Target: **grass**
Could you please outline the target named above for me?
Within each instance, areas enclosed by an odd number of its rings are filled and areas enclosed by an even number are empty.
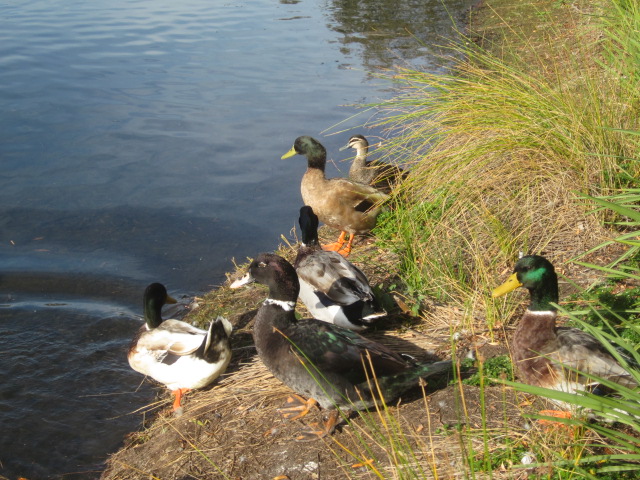
[[[377,153],[382,157],[411,167],[411,175],[394,193],[391,209],[379,219],[376,235],[381,245],[398,253],[402,279],[417,306],[426,298],[454,304],[473,313],[464,317],[469,329],[482,311],[490,329],[515,312],[515,304],[500,315],[482,293],[520,253],[545,253],[556,262],[579,256],[581,266],[596,269],[619,282],[580,295],[587,324],[575,313],[569,317],[607,344],[623,345],[633,357],[638,338],[638,183],[640,171],[638,140],[640,61],[640,8],[636,2],[618,1],[555,3],[548,8],[565,9],[562,25],[554,24],[552,15],[537,14],[537,22],[552,22],[544,27],[548,45],[533,45],[530,35],[510,29],[507,36],[518,45],[512,49],[493,37],[489,50],[478,47],[473,38],[451,47],[451,74],[435,75],[404,68],[392,73],[401,94],[377,107],[381,116],[377,126],[387,128],[390,139]],[[627,430],[582,420],[567,420],[573,424],[572,437],[534,431],[525,442],[540,465],[553,465],[556,471],[547,478],[567,478],[638,474],[638,424],[634,416],[617,416]],[[515,466],[526,448],[512,432],[502,447],[490,446],[483,416],[480,445],[472,446],[473,433],[465,432],[468,443],[467,474],[495,473],[505,461]],[[605,401],[587,394],[576,402],[609,415],[640,399],[637,393],[611,384],[619,398]],[[624,253],[605,266],[586,261],[615,243],[625,245]],[[542,391],[506,380],[516,390],[554,398],[559,392]],[[489,378],[483,364],[475,381],[482,392]],[[604,241],[611,230],[618,232],[614,240]],[[633,282],[620,291],[620,279]],[[586,15],[575,15],[567,10],[579,10]]]
[[[515,39],[518,47],[510,48],[494,38],[490,50],[479,48],[472,38],[451,48],[451,74],[434,75],[405,68],[394,71],[391,76],[402,93],[378,107],[381,117],[376,126],[386,127],[390,138],[377,153],[383,158],[412,167],[410,177],[394,193],[390,210],[380,217],[375,233],[380,244],[398,254],[401,277],[414,306],[428,298],[456,305],[467,312],[464,328],[478,328],[473,319],[483,314],[490,329],[515,312],[515,304],[498,313],[482,292],[495,282],[496,273],[511,265],[519,253],[543,253],[558,261],[581,257],[575,264],[596,269],[618,282],[580,293],[577,311],[564,314],[602,341],[614,353],[613,343],[637,359],[638,283],[620,289],[620,279],[638,282],[638,181],[640,170],[637,127],[640,72],[640,9],[637,2],[620,1],[547,3],[555,13],[564,8],[563,24],[553,24],[554,16],[538,10],[536,23],[545,22],[546,46],[534,45],[528,33],[508,32],[509,42]],[[466,452],[465,475],[470,478],[500,476],[500,471],[534,468],[539,478],[633,478],[640,469],[638,450],[640,431],[636,417],[618,412],[638,410],[639,393],[605,381],[618,395],[609,400],[589,394],[578,397],[519,384],[510,377],[510,361],[505,357],[480,364],[477,375],[464,381],[480,388],[481,428],[461,430],[461,449]],[[548,431],[534,423],[528,432],[517,431],[505,422],[501,442],[495,443],[496,432],[488,427],[484,390],[493,381],[502,381],[518,391],[552,399],[562,397],[602,415],[613,415],[624,427],[579,418],[564,421],[572,428]],[[429,449],[419,452],[396,436],[412,436],[412,432],[382,431],[370,427],[396,467],[395,457],[430,459]],[[615,243],[625,245],[624,253],[605,266],[586,261]],[[424,466],[407,477],[405,468],[397,468],[387,478],[426,478]],[[388,425],[387,410],[383,409],[377,424]],[[613,240],[604,241],[612,230],[618,232]],[[439,477],[431,462],[431,477]],[[534,462],[523,466],[523,457]]]
[[[393,73],[393,80],[402,93],[378,107],[381,116],[377,126],[387,127],[390,138],[378,154],[413,167],[409,179],[396,191],[392,210],[382,219],[376,233],[388,247],[402,253],[401,268],[409,290],[418,295],[427,294],[443,301],[462,303],[492,282],[495,272],[511,264],[518,253],[563,250],[573,243],[590,247],[603,239],[602,218],[590,216],[580,195],[608,195],[640,173],[639,163],[625,160],[636,156],[637,144],[622,132],[637,127],[638,89],[620,83],[621,71],[602,67],[614,48],[614,41],[598,41],[593,18],[600,19],[599,28],[604,30],[612,21],[593,11],[586,26],[585,17],[571,18],[586,40],[559,47],[551,61],[522,37],[525,58],[512,50],[500,54],[480,48],[471,40],[451,47],[451,74],[435,75],[403,68]],[[478,307],[485,309],[484,297],[478,297]],[[554,39],[565,34],[561,31],[554,31]],[[574,243],[577,229],[581,238]]]

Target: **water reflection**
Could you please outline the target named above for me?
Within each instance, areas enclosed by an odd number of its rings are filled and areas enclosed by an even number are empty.
[[[89,273],[97,278],[101,276],[113,279],[120,277],[137,282],[140,293],[146,284],[161,279],[176,288],[183,289],[188,285],[214,286],[224,280],[223,273],[232,267],[231,259],[242,251],[249,251],[258,238],[268,238],[267,229],[257,218],[251,217],[249,221],[241,216],[237,218],[200,217],[193,214],[185,215],[185,210],[165,208],[161,209],[116,207],[102,210],[75,210],[64,215],[60,212],[37,209],[0,209],[0,235],[3,240],[0,250],[0,272],[56,272],[69,277],[68,287],[77,282],[78,274]]]
[[[362,63],[367,72],[374,73],[382,68],[387,69],[399,63],[410,65],[414,68],[423,68],[432,71],[443,67],[442,62],[436,57],[443,52],[441,46],[446,45],[453,37],[454,25],[462,26],[463,14],[469,9],[473,2],[466,0],[447,1],[435,0],[332,0],[331,6],[328,10],[331,19],[330,28],[340,34],[341,53],[346,56],[355,58]]]

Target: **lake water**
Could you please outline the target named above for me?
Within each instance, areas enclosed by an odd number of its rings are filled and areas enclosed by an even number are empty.
[[[0,474],[7,477],[89,479],[99,477],[102,462],[143,419],[133,411],[151,402],[159,388],[129,369],[125,354],[129,339],[141,324],[141,294],[148,282],[164,282],[173,296],[186,298],[220,285],[234,257],[240,260],[274,248],[296,223],[300,204],[299,182],[307,164],[302,157],[280,160],[298,135],[307,134],[318,138],[329,151],[329,176],[346,174],[350,153],[337,151],[354,132],[374,137],[382,132],[360,129],[329,135],[367,122],[353,105],[382,100],[392,96],[392,85],[371,75],[379,69],[403,63],[432,71],[443,69],[434,46],[453,36],[453,19],[459,19],[474,0],[282,1],[129,0],[123,1],[33,0],[0,2]]]

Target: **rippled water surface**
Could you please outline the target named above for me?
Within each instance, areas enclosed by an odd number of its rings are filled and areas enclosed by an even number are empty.
[[[350,118],[358,109],[349,105],[377,101],[392,96],[392,86],[370,75],[379,68],[405,62],[436,72],[442,68],[432,44],[443,44],[452,33],[453,18],[459,18],[473,0],[219,1],[116,0],[109,2],[69,0],[0,1],[0,385],[0,474],[12,478],[96,478],[108,453],[118,448],[125,433],[139,427],[141,415],[130,413],[152,401],[159,388],[129,369],[125,356],[128,340],[140,325],[141,293],[150,281],[164,282],[173,296],[190,296],[221,283],[233,257],[241,259],[276,247],[280,237],[294,226],[300,205],[299,180],[306,167],[303,157],[280,160],[298,135],[309,134],[321,140],[335,164],[328,169],[329,176],[346,173],[348,152],[337,152],[353,131],[329,136],[322,132],[343,121],[333,132],[362,124],[367,117]]]

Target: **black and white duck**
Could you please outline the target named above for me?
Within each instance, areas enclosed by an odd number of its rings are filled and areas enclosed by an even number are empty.
[[[515,265],[514,272],[507,281],[493,291],[493,297],[499,297],[522,286],[529,290],[531,302],[517,325],[511,341],[512,353],[520,381],[528,384],[570,393],[587,390],[593,392],[597,391],[599,384],[598,378],[602,378],[629,388],[636,388],[638,385],[633,376],[621,366],[618,362],[594,336],[576,328],[556,326],[557,308],[552,304],[557,304],[559,300],[557,275],[552,264],[542,256],[531,255],[522,257]],[[562,409],[573,410],[572,404],[556,402]],[[567,416],[563,413],[557,416]]]
[[[353,181],[370,185],[385,193],[390,193],[396,184],[400,182],[406,177],[406,173],[403,169],[396,165],[377,160],[368,160],[369,141],[362,135],[358,134],[351,136],[347,144],[339,149],[341,151],[351,148],[357,151],[349,170],[349,179]]]
[[[447,376],[452,367],[450,361],[442,361],[429,364],[416,363],[400,355],[383,345],[368,339],[351,330],[313,319],[296,319],[295,306],[299,290],[298,278],[292,265],[283,258],[274,254],[262,253],[252,262],[246,275],[232,284],[233,289],[254,281],[269,287],[268,297],[257,312],[253,329],[254,340],[259,357],[274,376],[300,395],[307,397],[307,402],[298,397],[302,411],[297,417],[304,415],[315,402],[330,413],[325,424],[309,431],[307,437],[322,436],[332,432],[340,417],[340,410],[345,413],[369,408],[375,404],[379,389],[387,402],[392,400],[424,379]],[[369,383],[373,378],[371,370],[375,372],[376,384]]]
[[[175,299],[168,295],[166,288],[160,283],[153,283],[146,288],[143,298],[143,309],[145,323],[132,341],[128,354],[129,364],[134,370],[150,377],[167,386],[175,396],[173,410],[179,410],[182,396],[187,390],[202,388],[208,385],[225,371],[231,359],[231,351],[229,339],[233,326],[224,317],[219,317],[210,323],[208,330],[199,329],[183,321],[172,319],[162,320],[161,308],[167,303],[176,303]]]
[[[294,264],[300,284],[299,297],[314,318],[356,331],[362,331],[387,313],[379,305],[364,273],[341,255],[334,251],[323,250],[319,245],[318,233],[319,220],[310,206],[303,206],[300,210],[299,224],[301,229],[301,243]]]
[[[338,241],[322,247],[327,250],[335,250],[345,256],[350,253],[355,235],[363,235],[371,231],[375,227],[377,218],[382,208],[382,204],[389,196],[372,187],[344,178],[337,178],[327,179],[325,175],[326,159],[326,151],[322,144],[310,136],[301,136],[296,139],[293,147],[280,158],[285,159],[298,154],[306,156],[308,167],[301,180],[301,193],[304,204],[311,206],[315,213],[322,222],[341,231]],[[349,240],[345,241],[348,232]]]

